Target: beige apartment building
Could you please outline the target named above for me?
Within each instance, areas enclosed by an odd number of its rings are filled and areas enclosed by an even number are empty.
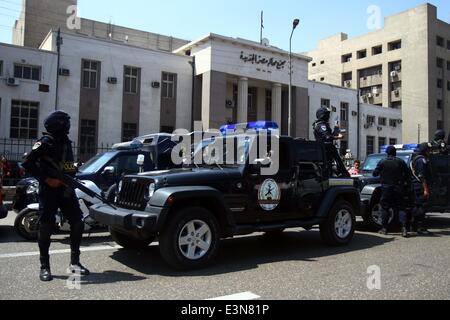
[[[403,142],[408,143],[429,141],[437,129],[450,130],[450,25],[437,18],[437,8],[430,4],[424,4],[407,11],[386,18],[383,29],[350,39],[347,34],[341,33],[320,41],[316,49],[306,54],[314,59],[309,63],[309,80],[327,83],[359,90],[360,102],[372,104],[394,109],[401,109],[403,121]]]

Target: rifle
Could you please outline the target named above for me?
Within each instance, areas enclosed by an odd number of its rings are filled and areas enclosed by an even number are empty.
[[[40,165],[41,169],[45,170],[46,172],[54,178],[59,180],[68,188],[73,190],[78,189],[92,198],[96,198],[116,211],[118,209],[108,200],[103,197],[103,196],[96,193],[90,189],[83,185],[81,181],[68,175],[63,173],[55,168],[42,161],[41,160]]]

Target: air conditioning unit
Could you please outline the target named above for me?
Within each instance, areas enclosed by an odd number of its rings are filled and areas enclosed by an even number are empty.
[[[350,88],[352,84],[353,83],[349,80],[348,80],[344,82],[344,86],[348,88]]]
[[[355,111],[352,111],[352,116],[354,116],[354,117],[358,115],[359,114]]]
[[[368,101],[368,95],[363,95],[362,98],[363,101],[366,102]]]
[[[378,127],[377,129],[378,131],[382,131],[384,129],[382,127]]]
[[[399,119],[397,120],[398,124],[402,124],[403,122],[403,120],[401,119]]]
[[[117,84],[118,80],[117,77],[108,77],[107,82],[110,84]]]
[[[6,84],[9,86],[19,86],[20,84],[20,80],[16,78],[11,77],[6,79]]]
[[[60,68],[59,71],[59,75],[62,76],[70,76],[70,70],[68,69]]]
[[[160,82],[156,81],[154,81],[151,83],[151,87],[156,89],[160,88]]]
[[[372,94],[377,95],[379,94],[379,88],[378,87],[374,87],[372,90]]]
[[[391,78],[396,78],[398,76],[398,72],[396,71],[392,71],[390,74]]]
[[[399,97],[400,95],[400,90],[394,90],[394,93],[396,97]]]
[[[372,93],[368,93],[370,94],[367,94],[368,99],[369,99],[373,98],[373,94]]]
[[[394,68],[394,70],[398,72],[401,71],[401,65],[396,65]]]

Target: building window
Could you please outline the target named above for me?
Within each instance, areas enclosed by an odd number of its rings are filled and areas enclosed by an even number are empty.
[[[30,102],[26,101],[12,100],[11,119],[10,137],[17,139],[36,139],[38,132],[38,126],[39,102]]]
[[[447,50],[450,50],[450,41],[447,41]]]
[[[383,51],[382,46],[381,44],[380,46],[376,46],[372,48],[372,55],[377,55],[382,54]]]
[[[447,90],[450,91],[450,81],[447,81]]]
[[[331,100],[322,98],[321,101],[321,106],[324,107],[330,108],[330,101]]]
[[[442,89],[443,87],[443,80],[441,79],[437,79],[437,88]]]
[[[443,130],[444,128],[444,124],[442,120],[438,120],[437,123],[437,130]]]
[[[366,155],[368,156],[372,154],[374,154],[375,148],[375,137],[371,136],[367,136],[366,141]]]
[[[439,99],[437,101],[437,109],[441,110],[443,107],[443,101]]]
[[[389,122],[389,126],[395,128],[396,128],[398,124],[398,120],[392,119],[390,119]]]
[[[99,62],[87,60],[83,60],[83,78],[82,82],[83,84],[83,88],[90,89],[97,89],[98,77]]]
[[[162,126],[160,132],[161,130],[161,133],[173,134],[174,132],[174,128],[169,126]]]
[[[387,118],[383,117],[379,117],[378,121],[378,125],[381,126],[386,126],[387,124]]]
[[[138,92],[139,74],[139,70],[138,68],[130,67],[125,67],[124,70],[124,92],[127,94],[137,94]]]
[[[97,146],[96,139],[96,120],[88,120],[82,119],[80,123],[80,143],[79,147],[80,151],[80,154],[87,158],[90,156],[95,155]]]
[[[368,115],[366,120],[366,124],[370,126],[373,126],[374,125],[376,121],[376,117],[374,116]]]
[[[41,77],[41,67],[36,66],[22,65],[15,64],[14,67],[14,77],[16,78],[32,80],[36,81],[40,81]]]
[[[346,63],[351,62],[352,58],[352,54],[350,53],[351,54],[342,55],[342,63]]]
[[[440,37],[442,36],[437,36],[437,41],[436,39],[437,46],[444,47],[444,38]]]
[[[321,65],[325,64],[325,61],[323,60],[321,61],[320,62]]]
[[[171,73],[163,73],[162,78],[162,97],[167,99],[171,99],[175,98],[175,97],[176,75]]]
[[[325,77],[321,77],[320,80],[321,82],[325,81]]]
[[[341,115],[340,120],[344,122],[347,122],[349,118],[349,105],[350,104],[343,102],[341,104]]]
[[[316,67],[316,63],[312,63],[312,67]]]
[[[386,145],[386,143],[387,139],[384,137],[379,137],[378,140],[378,145],[381,153],[381,147]]]
[[[436,64],[438,68],[441,68],[441,70],[444,66],[444,61],[443,59],[438,57],[437,60]]]
[[[123,123],[123,128],[122,141],[126,142],[131,141],[137,137],[137,124],[135,123]]]
[[[400,101],[395,101],[397,102],[392,102],[391,104],[391,108],[394,109],[401,109],[402,107],[402,102]]]
[[[390,42],[388,45],[388,47],[389,51],[398,50],[402,48],[402,42],[401,40],[397,40],[397,41]]]
[[[389,139],[389,145],[393,146],[397,145],[398,140],[393,138],[391,139]]]
[[[340,154],[341,156],[345,156],[347,154],[348,146],[348,141],[342,140],[340,143]]]
[[[362,51],[358,51],[357,54],[357,59],[362,59],[367,57],[367,50],[360,50]]]

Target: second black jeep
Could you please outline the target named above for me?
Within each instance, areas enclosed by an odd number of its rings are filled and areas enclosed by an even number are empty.
[[[177,269],[192,269],[204,266],[213,260],[218,251],[220,239],[257,232],[278,233],[290,228],[303,228],[308,230],[319,224],[322,240],[331,245],[347,245],[353,237],[355,229],[355,216],[360,210],[360,195],[351,178],[330,178],[324,145],[317,143],[285,137],[277,137],[279,144],[279,171],[271,176],[261,175],[262,170],[271,160],[271,151],[265,159],[249,160],[250,150],[256,146],[258,138],[237,136],[231,139],[245,139],[243,152],[237,151],[239,143],[235,141],[231,164],[229,151],[224,152],[224,165],[219,161],[188,165],[182,168],[161,172],[127,176],[121,181],[116,199],[117,211],[105,204],[91,207],[91,215],[98,221],[109,226],[113,238],[121,247],[134,249],[144,248],[158,238],[161,255],[168,264]],[[209,148],[220,141],[223,146],[229,145],[230,137],[222,137],[214,140],[206,140],[198,146],[193,158],[200,153],[206,154]]]

